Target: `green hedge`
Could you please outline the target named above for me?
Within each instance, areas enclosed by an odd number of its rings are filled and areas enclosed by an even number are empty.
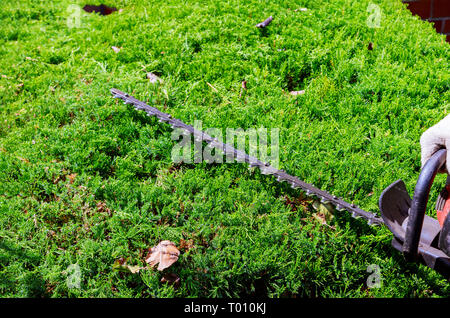
[[[301,200],[300,194],[241,164],[173,164],[169,156],[173,145],[170,128],[110,98],[109,89],[115,86],[190,124],[202,119],[204,128],[280,128],[280,168],[375,213],[380,192],[395,180],[403,178],[411,192],[420,169],[419,137],[425,129],[443,118],[449,108],[449,44],[429,24],[412,15],[399,0],[374,0],[381,13],[380,28],[369,28],[371,1],[332,0],[276,1],[108,1],[123,11],[106,16],[82,13],[79,27],[69,28],[66,21],[75,12],[69,0],[57,4],[34,0],[18,4],[2,2],[0,13],[0,292],[3,297],[166,297],[179,296],[362,297],[425,297],[450,295],[447,281],[424,266],[406,263],[390,246],[391,235],[386,228],[369,228],[365,223],[338,212],[328,226],[317,222],[308,201]],[[114,262],[122,257],[128,264],[144,266],[147,249],[162,240],[171,240],[179,246],[185,241],[194,246],[181,249],[180,260],[167,270],[182,279],[179,288],[159,282],[163,274],[150,268],[133,275],[112,270]],[[366,283],[370,263],[381,267],[382,288],[368,288]],[[77,263],[81,271],[80,288],[68,288],[69,265]],[[263,31],[254,26],[272,14],[274,21]],[[157,73],[164,82],[152,85],[145,72]],[[305,95],[289,96],[289,90],[305,90]],[[240,97],[242,79],[247,80],[247,91]],[[121,47],[117,54],[110,47]]]

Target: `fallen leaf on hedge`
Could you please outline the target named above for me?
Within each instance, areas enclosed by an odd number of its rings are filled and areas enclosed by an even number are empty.
[[[161,271],[169,267],[178,260],[180,252],[177,248],[173,242],[166,240],[165,241],[161,241],[158,245],[150,249],[149,254],[146,260],[152,267],[159,264],[157,270]]]
[[[21,161],[26,163],[30,163],[30,161],[28,159],[20,157],[16,157]]]
[[[194,247],[193,242],[193,240],[192,239],[188,240],[181,239],[180,241],[180,245],[179,247],[180,249],[184,249],[188,250]]]
[[[67,179],[68,178],[70,183],[73,184],[75,179],[77,175],[78,174],[75,173],[67,175]]]
[[[147,78],[151,83],[162,82],[161,78],[156,75],[156,74],[149,72],[147,74]]]
[[[85,5],[83,8],[83,10],[90,13],[93,12],[99,13],[102,15],[108,15],[118,10],[114,7],[109,7],[103,4],[102,4],[98,6],[92,5]]]
[[[323,204],[318,201],[314,201],[316,202],[313,202],[313,207],[318,212],[313,214],[313,215],[317,220],[323,224],[328,224],[333,218],[334,207],[330,204]]]
[[[125,261],[122,260],[124,259],[119,259],[115,261],[113,265],[113,270],[116,271],[125,272],[134,274],[139,272],[142,269],[144,269],[144,267],[141,267],[137,265],[133,266],[131,265],[127,265]]]

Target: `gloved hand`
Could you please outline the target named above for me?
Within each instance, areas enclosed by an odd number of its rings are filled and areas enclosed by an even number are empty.
[[[434,126],[428,129],[422,136],[420,140],[421,148],[422,166],[429,160],[432,155],[440,149],[444,148],[448,149],[446,167],[447,173],[450,172],[450,115],[444,118],[444,119]]]

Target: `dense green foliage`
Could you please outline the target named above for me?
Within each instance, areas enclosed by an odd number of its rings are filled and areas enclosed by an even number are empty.
[[[123,11],[106,16],[82,13],[79,27],[67,27],[69,1],[13,1],[0,2],[0,294],[5,297],[118,297],[225,296],[394,297],[449,296],[450,288],[443,278],[422,265],[408,264],[390,245],[391,234],[384,228],[372,228],[340,211],[328,226],[317,223],[307,202],[299,199],[300,194],[241,164],[173,164],[169,155],[173,146],[170,127],[111,98],[109,88],[116,87],[188,123],[203,119],[203,127],[280,128],[280,168],[377,213],[377,200],[382,190],[397,179],[403,178],[411,192],[420,168],[419,136],[427,128],[444,117],[449,105],[449,46],[430,24],[412,15],[399,0],[376,0],[382,12],[380,28],[367,27],[369,1],[330,0],[253,1],[108,1]],[[147,249],[162,240],[171,240],[179,246],[186,243],[177,262],[165,271],[177,274],[181,280],[179,288],[160,282],[163,274],[151,268],[136,274],[113,271],[113,263],[122,257],[128,264],[144,266]],[[367,288],[368,265],[379,264],[383,279],[381,288]],[[81,288],[67,288],[68,266],[77,263],[81,270]],[[254,26],[272,14],[275,19],[264,32]],[[145,72],[157,73],[164,82],[152,85]],[[289,90],[307,90],[303,96],[289,96]],[[247,91],[240,97],[242,79],[247,81]],[[117,54],[111,46],[122,48]],[[307,11],[294,10],[305,6]]]

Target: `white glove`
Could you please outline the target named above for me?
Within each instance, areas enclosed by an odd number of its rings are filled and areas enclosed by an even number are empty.
[[[428,129],[422,136],[420,140],[421,148],[422,166],[429,160],[432,155],[440,149],[445,148],[448,150],[447,157],[446,168],[447,172],[450,172],[450,115],[444,118],[444,119],[434,126]]]

